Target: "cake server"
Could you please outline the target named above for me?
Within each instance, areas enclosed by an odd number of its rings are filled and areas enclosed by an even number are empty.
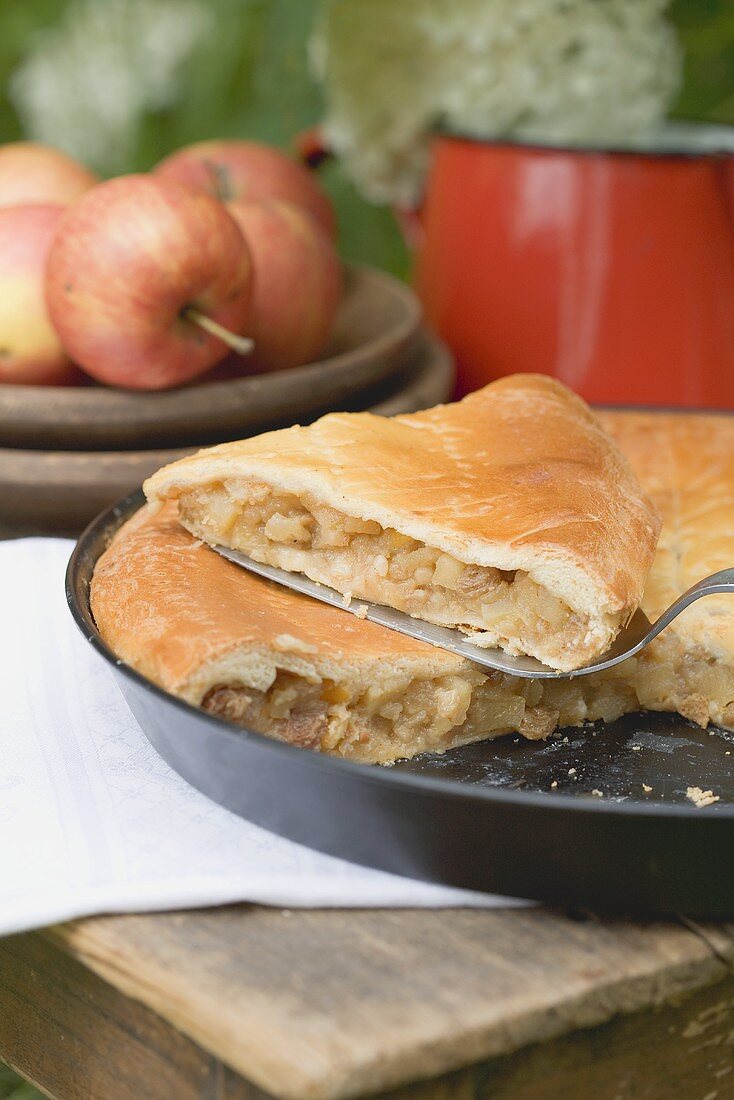
[[[354,615],[456,654],[486,668],[523,678],[542,679],[568,679],[599,672],[617,665],[639,653],[689,605],[703,596],[720,593],[734,593],[734,568],[721,570],[697,582],[672,603],[655,622],[651,622],[639,607],[626,626],[622,628],[607,651],[588,665],[569,671],[558,671],[530,656],[509,654],[500,649],[488,649],[474,644],[460,630],[431,623],[387,606],[355,598],[347,601],[344,595],[299,573],[293,573],[256,561],[243,553],[220,545],[213,545],[212,549],[235,564],[292,590]]]

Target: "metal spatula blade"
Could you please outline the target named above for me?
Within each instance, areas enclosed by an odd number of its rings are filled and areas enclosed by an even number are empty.
[[[219,545],[211,548],[233,563],[280,585],[339,609],[463,657],[483,667],[524,678],[541,679],[569,679],[610,668],[633,656],[641,650],[693,601],[709,593],[734,592],[734,568],[720,571],[694,585],[668,608],[653,625],[641,609],[637,610],[628,624],[621,630],[608,650],[592,663],[572,671],[558,671],[529,656],[509,654],[500,649],[488,649],[472,644],[460,630],[436,625],[386,606],[354,598],[347,604],[344,595],[299,573],[293,573],[256,561],[245,554]]]

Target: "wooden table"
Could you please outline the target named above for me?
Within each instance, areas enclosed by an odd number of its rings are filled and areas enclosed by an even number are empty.
[[[191,913],[99,918],[0,941],[0,1057],[51,1095],[66,1100],[259,1100],[266,1097],[329,1098],[374,1095],[413,1100],[725,1100],[734,1096],[734,926],[699,925],[683,919],[644,924],[536,909],[495,911],[291,911],[241,906]]]

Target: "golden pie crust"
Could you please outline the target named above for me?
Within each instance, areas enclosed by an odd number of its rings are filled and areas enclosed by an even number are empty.
[[[530,654],[564,671],[585,664],[604,651],[639,603],[659,532],[659,520],[622,453],[581,400],[560,383],[543,376],[522,375],[499,380],[462,401],[390,420],[367,413],[328,415],[307,428],[295,427],[207,449],[162,469],[144,485],[149,501],[178,500],[181,523],[200,539],[244,551],[256,559],[306,575],[341,592],[399,608],[419,618],[467,630],[477,644]]]
[[[91,588],[92,609],[103,638],[118,656],[165,689],[210,712],[278,739],[351,759],[381,763],[513,732],[532,738],[545,738],[556,728],[641,710],[675,711],[696,722],[734,728],[734,601],[728,596],[710,596],[689,607],[644,653],[606,672],[567,681],[539,682],[482,671],[467,661],[263,581],[221,558],[178,524],[175,503],[158,510],[146,507],[124,526],[98,564]],[[612,412],[600,415],[604,427],[617,440],[664,521],[642,607],[653,618],[697,578],[734,563],[734,417]]]

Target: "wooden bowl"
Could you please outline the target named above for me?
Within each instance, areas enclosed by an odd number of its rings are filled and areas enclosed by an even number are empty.
[[[416,341],[421,319],[421,306],[409,287],[389,275],[367,267],[347,267],[344,297],[325,356],[318,362],[290,370],[219,381],[215,377],[179,389],[157,393],[130,392],[93,385],[78,387],[43,387],[0,384],[0,438],[5,446],[40,449],[101,450],[200,444],[253,433],[282,423],[291,423],[344,404],[360,392],[380,384],[403,368],[412,342]]]
[[[190,447],[118,451],[58,451],[0,448],[0,537],[38,533],[75,534],[105,507],[130,492],[155,470],[195,448]],[[369,405],[371,411],[384,415],[412,412],[448,399],[453,391],[455,373],[452,359],[442,342],[424,333],[398,381],[383,391],[378,400]]]

